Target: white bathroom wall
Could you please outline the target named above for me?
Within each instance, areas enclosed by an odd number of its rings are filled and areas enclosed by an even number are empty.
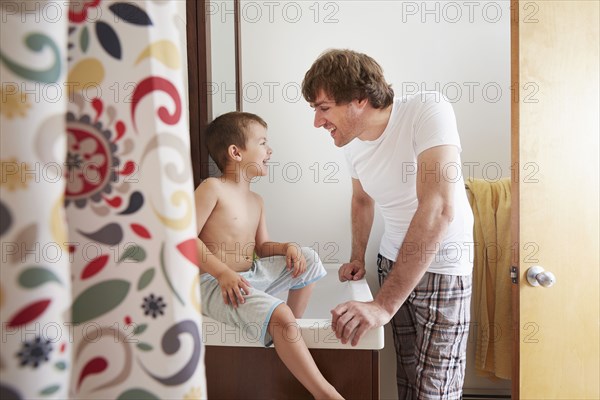
[[[350,178],[345,167],[341,151],[334,146],[327,132],[313,128],[313,111],[301,96],[300,87],[304,74],[320,53],[329,48],[349,48],[369,54],[381,64],[388,79],[398,95],[423,90],[440,90],[453,102],[463,147],[463,175],[491,179],[510,176],[510,78],[509,1],[471,1],[459,2],[437,1],[363,1],[242,1],[243,110],[259,114],[269,123],[269,142],[274,151],[270,176],[259,179],[253,188],[264,197],[271,239],[278,241],[294,241],[315,247],[325,262],[346,262],[350,254]],[[395,399],[395,359],[392,340],[388,330],[381,365],[381,398]],[[378,289],[375,262],[382,225],[377,213],[368,250],[368,280],[374,292]],[[494,382],[474,376],[472,353],[465,386],[467,392],[486,388],[498,393],[507,393],[509,382]],[[222,20],[233,19],[229,2],[215,2],[212,9]],[[225,101],[233,97],[223,93]]]

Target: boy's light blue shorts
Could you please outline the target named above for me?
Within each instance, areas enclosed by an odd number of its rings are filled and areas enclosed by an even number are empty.
[[[296,290],[314,282],[325,276],[326,272],[315,250],[304,246],[301,251],[306,260],[307,266],[306,271],[296,278],[292,278],[292,270],[287,269],[285,256],[274,256],[255,260],[249,270],[239,274],[251,284],[250,294],[244,295],[245,303],[235,308],[230,304],[225,304],[218,281],[208,273],[201,275],[201,287],[202,313],[216,320],[246,331],[245,336],[256,337],[267,347],[272,344],[272,339],[267,329],[272,314],[276,307],[285,302],[273,295],[290,290]]]

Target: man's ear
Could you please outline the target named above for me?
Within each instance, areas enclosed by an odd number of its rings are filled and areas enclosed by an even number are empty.
[[[369,102],[368,97],[364,97],[366,98],[356,100],[357,106],[361,109],[365,108],[365,107]]]
[[[366,109],[366,105],[370,103],[367,97],[366,97],[362,99],[354,99],[348,104],[352,107],[357,111],[362,111]]]
[[[239,162],[242,161],[242,156],[240,150],[237,146],[232,144],[228,148],[228,156],[235,161]]]

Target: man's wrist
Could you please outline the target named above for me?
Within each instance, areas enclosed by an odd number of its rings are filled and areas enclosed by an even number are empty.
[[[363,265],[363,266],[365,265],[365,261],[364,257],[351,257],[349,262],[352,263],[357,262]]]
[[[381,297],[383,296],[376,296],[376,297],[373,302],[375,304],[391,319],[395,313],[396,311],[393,306],[393,305],[388,304],[391,302],[386,301]]]

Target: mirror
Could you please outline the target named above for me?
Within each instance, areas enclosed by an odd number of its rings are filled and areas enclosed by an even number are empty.
[[[239,71],[236,94],[245,111],[259,114],[269,125],[269,141],[274,153],[268,176],[253,185],[253,189],[264,197],[270,235],[276,240],[293,240],[314,248],[326,263],[346,262],[350,254],[350,180],[342,153],[335,148],[325,131],[312,128],[313,112],[302,97],[300,90],[303,75],[320,53],[329,48],[349,48],[369,54],[381,64],[387,79],[399,96],[434,89],[447,97],[454,107],[462,143],[463,177],[494,179],[510,175],[510,26],[511,12],[509,2],[379,1],[340,0],[336,1],[314,1],[242,2],[236,7],[229,6],[233,1],[218,2],[210,21],[231,22],[231,10],[238,9],[239,25],[243,31],[244,77],[242,86]],[[470,343],[464,394],[484,393],[510,397],[510,381],[495,381],[477,376],[473,367],[475,338]],[[392,338],[389,334],[381,358],[381,398],[395,398],[395,357]],[[211,37],[212,57],[225,57],[223,63],[210,63],[214,74],[228,74],[229,78],[217,78],[231,89],[231,65],[217,71],[217,65],[231,64],[231,28],[226,28],[224,38]],[[383,226],[381,218],[376,216],[366,258],[374,262]],[[232,94],[221,91],[211,103],[214,114],[233,110]],[[369,265],[369,283],[374,293],[378,287],[373,265]]]
[[[209,119],[213,119],[222,114],[236,110],[240,110],[241,104],[237,86],[240,81],[240,75],[239,35],[239,24],[237,20],[239,13],[239,1],[227,0],[228,1],[209,2],[206,9],[210,34],[209,47],[209,88],[208,93],[212,108]]]
[[[218,170],[208,155],[203,133],[209,121],[215,117],[228,111],[241,110],[241,71],[239,10],[240,6],[239,0],[228,0],[217,2],[202,0],[186,0],[188,64],[190,141],[193,173],[195,188],[199,185],[202,179],[215,174]]]
[[[241,64],[240,47],[239,0],[209,1],[206,10],[209,38],[207,45],[209,57],[208,84],[208,94],[210,109],[208,117],[210,121],[225,113],[241,109],[241,91],[239,87],[241,83]],[[220,172],[215,162],[208,155],[208,177],[220,176]]]

